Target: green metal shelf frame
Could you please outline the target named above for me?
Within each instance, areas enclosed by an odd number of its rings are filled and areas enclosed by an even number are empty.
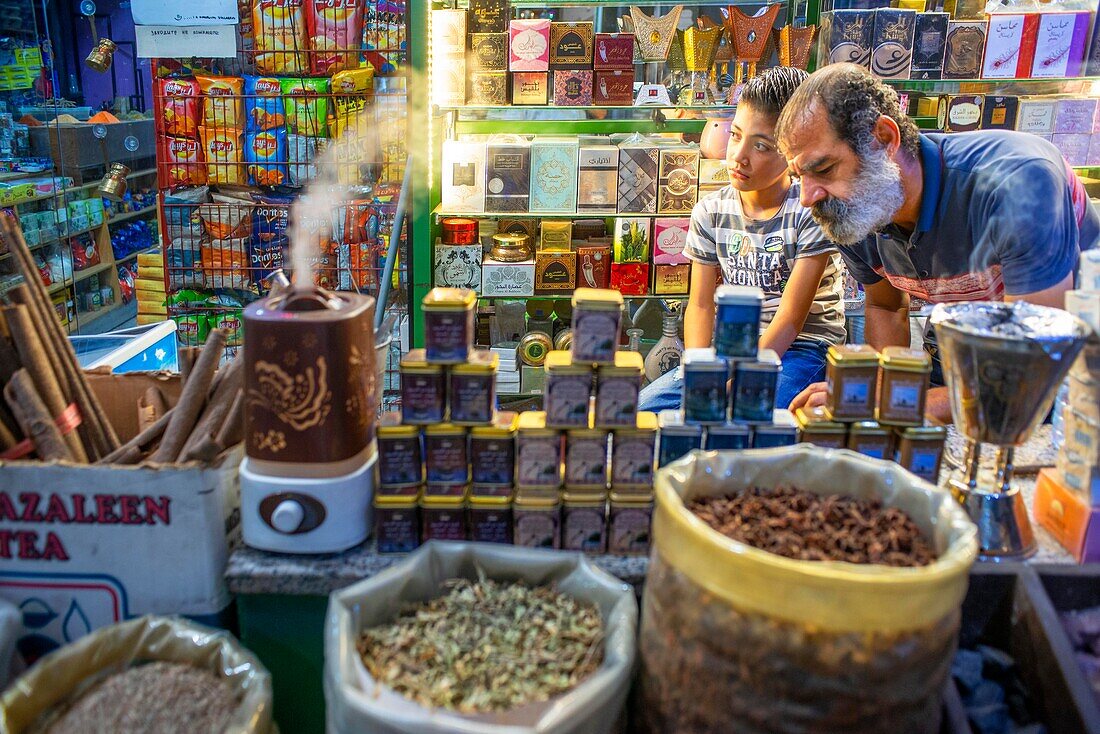
[[[700,133],[707,122],[703,119],[675,119],[660,121],[652,119],[622,120],[590,120],[458,120],[453,124],[456,134],[513,134],[520,130],[523,134],[565,135],[590,134],[606,134],[612,132],[664,133]]]

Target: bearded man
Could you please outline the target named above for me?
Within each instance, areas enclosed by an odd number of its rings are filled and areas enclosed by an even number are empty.
[[[801,199],[828,238],[836,242],[849,271],[865,289],[865,339],[876,348],[910,344],[909,296],[932,302],[1023,300],[1040,305],[1063,307],[1065,291],[1071,289],[1079,254],[1100,241],[1100,219],[1076,176],[1053,144],[1032,135],[1007,131],[922,134],[900,108],[896,92],[855,64],[834,64],[817,71],[799,86],[779,117],[776,136],[793,174],[801,180]],[[934,387],[928,394],[927,414],[943,422],[952,419],[946,389]],[[814,383],[792,401],[791,410],[824,403],[825,383]],[[934,342],[928,329],[924,345],[934,358],[933,385],[943,385]]]

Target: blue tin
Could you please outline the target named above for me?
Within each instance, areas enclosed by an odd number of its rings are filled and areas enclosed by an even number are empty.
[[[756,362],[740,361],[735,365],[734,385],[731,395],[731,416],[733,421],[744,423],[771,423],[776,396],[778,377],[781,371],[781,362],[774,350],[761,350]]]
[[[733,450],[746,449],[751,448],[752,432],[748,425],[742,424],[727,424],[720,426],[711,426],[707,428],[704,444],[704,450]]]
[[[757,426],[754,431],[753,440],[753,448],[770,448],[794,445],[797,441],[798,427],[785,425],[768,425],[764,426]]]
[[[700,425],[684,425],[682,412],[673,410],[661,411],[659,418],[658,455],[658,467],[662,467],[682,457],[694,449],[702,448],[703,429]]]
[[[690,349],[685,351],[682,364],[683,378],[683,401],[684,423],[689,424],[721,424],[726,422],[727,413],[729,369],[726,360],[715,355],[714,349]]]
[[[753,287],[723,285],[718,288],[715,295],[716,311],[713,346],[718,356],[729,359],[753,359],[757,357],[762,305],[764,296],[761,289]]]

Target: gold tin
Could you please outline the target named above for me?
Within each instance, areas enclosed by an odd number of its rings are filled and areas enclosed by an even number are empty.
[[[571,352],[555,350],[548,353],[545,360],[546,380],[544,388],[544,406],[547,425],[557,428],[580,428],[589,426],[589,405],[593,382],[593,371],[591,365],[571,362]]]
[[[902,426],[918,426],[923,424],[926,398],[932,366],[931,358],[924,350],[892,346],[884,349],[880,356],[881,376],[876,420],[885,425]]]
[[[639,394],[644,370],[644,362],[640,353],[629,351],[617,351],[613,364],[598,366],[595,395],[595,426],[603,428],[630,428],[637,425],[638,417],[637,411]]]
[[[516,430],[516,490],[531,496],[533,490],[536,494],[549,493],[556,497],[561,484],[562,454],[562,437],[560,431],[546,427],[545,413],[541,411],[526,411],[519,414]]]
[[[111,167],[99,185],[97,191],[103,197],[117,202],[121,202],[127,190],[127,177],[132,170],[123,163],[111,163]]]
[[[605,491],[608,483],[608,442],[609,430],[581,428],[566,431],[565,470],[564,482],[568,492],[577,492],[581,490],[597,491]]]
[[[543,251],[550,252],[571,252],[573,224],[571,220],[544,220],[540,226],[540,246]]]
[[[505,544],[513,544],[512,498],[508,497],[484,496],[475,496],[470,498],[467,509],[469,539],[474,542],[487,542]]]
[[[517,348],[520,361],[524,364],[535,367],[540,367],[544,365],[545,361],[553,346],[551,338],[545,332],[530,332],[521,339]]]
[[[466,362],[474,341],[475,305],[478,297],[473,290],[447,287],[435,287],[423,298],[421,303],[424,319],[424,335],[426,359],[431,363],[441,364]]]
[[[842,423],[833,421],[822,405],[809,409],[804,407],[796,410],[794,416],[799,426],[801,442],[811,443],[824,448],[845,448],[847,444],[847,426]]]
[[[828,350],[826,375],[827,387],[826,410],[829,418],[836,421],[849,422],[873,419],[875,414],[879,357],[878,352],[871,346],[864,344],[833,345]]]
[[[563,497],[562,522],[562,549],[592,553],[605,553],[607,545],[607,499],[605,493],[586,493],[564,492]]]
[[[653,487],[658,421],[657,415],[652,412],[642,411],[637,413],[637,421],[634,427],[617,429],[613,432],[612,443],[611,486],[619,493],[643,491],[651,492]]]
[[[895,460],[899,465],[921,478],[933,484],[937,484],[943,455],[947,432],[944,426],[916,426],[899,429],[897,436],[897,447]]]
[[[419,503],[421,519],[421,541],[426,542],[433,539],[438,540],[466,541],[468,534],[465,496],[437,496],[422,498]]]
[[[554,338],[554,350],[569,351],[572,345],[572,329],[564,329],[557,334]]]
[[[662,17],[650,16],[636,6],[630,7],[630,16],[634,25],[637,48],[641,51],[642,61],[664,61],[668,58],[670,47],[675,36],[678,23],[684,6],[678,5]]]
[[[491,259],[504,263],[522,262],[531,259],[533,255],[530,243],[530,236],[522,234],[503,232],[499,232],[493,235],[493,245],[489,254]]]
[[[572,353],[575,361],[596,364],[614,364],[621,328],[623,297],[619,291],[608,289],[577,288],[572,297],[573,316],[572,321],[573,338]]]
[[[117,45],[109,38],[101,38],[85,59],[85,63],[88,67],[97,72],[102,73],[106,72],[112,64],[113,54],[117,49]]]
[[[373,501],[374,509],[374,532],[377,550],[381,554],[411,552],[418,547],[420,538],[419,499],[418,495],[408,496],[376,496]]]
[[[887,460],[892,458],[893,435],[890,429],[874,421],[860,421],[850,425],[847,448],[873,458]]]
[[[438,364],[431,364],[427,361],[425,349],[413,349],[402,356],[399,368],[400,378],[400,390],[403,422],[412,425],[425,425],[441,422],[446,416],[446,381],[443,367]]]
[[[449,371],[448,403],[449,407],[449,420],[456,425],[484,425],[492,422],[496,403],[496,374],[499,363],[499,355],[491,350],[472,350],[468,361],[451,367]]]
[[[502,411],[495,414],[492,424],[473,427],[470,431],[469,449],[472,479],[476,495],[479,487],[492,487],[493,489],[481,493],[491,495],[510,494],[510,488],[515,478],[515,436],[518,419],[516,412]],[[508,491],[503,493],[498,489],[502,486]]]

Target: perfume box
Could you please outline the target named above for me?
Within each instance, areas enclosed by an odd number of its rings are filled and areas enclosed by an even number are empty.
[[[539,241],[540,249],[544,251],[555,252],[571,251],[571,245],[573,226],[573,222],[569,220],[556,220],[546,219],[541,222]]]
[[[650,219],[643,217],[618,217],[615,221],[613,240],[613,261],[617,263],[639,263],[650,262]]]
[[[653,144],[642,143],[619,146],[617,198],[617,212],[622,213],[657,213],[658,155],[659,148]]]
[[[547,105],[549,100],[549,76],[547,72],[512,72],[512,103],[516,105]]]
[[[616,208],[616,201],[619,155],[618,147],[611,145],[583,145],[579,148],[578,165],[578,195],[577,210],[581,212],[614,212]]]
[[[629,106],[633,104],[633,98],[634,76],[633,71],[613,70],[614,71],[603,70],[594,72],[593,95],[593,104],[610,106],[614,105]]]
[[[525,144],[509,144],[491,144],[487,145],[486,166],[486,198],[485,205],[486,211],[497,212],[528,212],[530,191],[530,147]]]
[[[681,264],[654,264],[654,280],[653,293],[657,295],[681,295],[689,293],[691,266],[690,262]]]
[[[538,220],[529,218],[517,219],[502,218],[497,221],[497,233],[520,234],[526,236],[533,242],[537,233]]]
[[[995,129],[1014,130],[1017,122],[1018,104],[1018,98],[1014,96],[999,96],[985,95],[984,100],[981,125],[981,129]]]
[[[530,145],[530,212],[572,213],[576,211],[578,174],[578,148],[575,138],[560,138],[536,137]]]
[[[485,259],[482,264],[482,287],[481,292],[482,296],[507,297],[530,297],[534,295],[535,260],[531,260],[515,263],[502,263],[489,259]]]
[[[614,70],[633,71],[634,51],[635,41],[633,33],[596,33],[594,43],[593,68],[597,70]]]
[[[1085,166],[1100,166],[1100,136],[1094,133],[1089,141],[1089,151],[1088,155],[1085,159]]]
[[[985,21],[949,21],[945,51],[943,79],[965,79],[978,78],[981,72],[985,42],[986,26]]]
[[[653,263],[660,265],[680,265],[690,262],[684,253],[690,222],[690,218],[668,218],[662,217],[654,220],[653,227]]]
[[[612,260],[611,245],[589,245],[576,246],[577,264],[577,287],[597,288],[606,289],[610,287],[610,275]]]
[[[1026,14],[994,14],[989,17],[982,74],[982,78],[1026,78],[1030,76],[1035,51],[1040,16],[1034,12]]]
[[[676,147],[660,148],[658,199],[658,213],[680,213],[689,214],[697,201],[698,193],[698,173],[700,154],[698,148]]]
[[[552,69],[592,69],[594,44],[594,26],[592,22],[552,22],[550,36],[550,65]]]
[[[433,104],[443,107],[458,107],[465,104],[467,91],[466,62],[465,51],[458,53],[440,54],[435,56],[435,72],[432,77],[432,86],[431,91]]]
[[[710,193],[718,191],[730,184],[728,169],[724,160],[701,158],[699,164],[699,199]]]
[[[467,11],[460,9],[436,9],[431,11],[431,37],[433,54],[439,55],[458,54],[465,54],[466,48],[467,20]]]
[[[1040,97],[1029,98],[1025,97],[1019,100],[1015,130],[1040,135],[1048,135],[1053,134],[1057,102],[1048,98]]]
[[[1091,134],[1069,133],[1054,133],[1051,141],[1059,150],[1068,163],[1072,166],[1082,166],[1086,165],[1091,138]]]
[[[508,104],[508,71],[479,71],[470,73],[469,78],[469,85],[466,104],[475,105],[500,106]]]
[[[468,23],[471,33],[507,33],[510,10],[508,0],[470,0],[469,5]]]
[[[909,79],[913,48],[916,12],[911,10],[887,8],[875,10],[874,29],[872,43],[871,71],[876,76],[886,79]]]
[[[980,95],[952,95],[947,98],[946,102],[941,102],[940,109],[940,118],[941,128],[947,132],[964,132],[977,130],[981,123],[984,98]]]
[[[553,73],[554,92],[553,99],[556,106],[585,106],[593,104],[593,72],[585,70],[558,70]]]
[[[509,35],[505,33],[474,33],[470,35],[470,51],[468,55],[468,70],[473,71],[506,71],[508,67],[508,53]]]
[[[914,40],[910,79],[932,80],[941,78],[944,58],[949,18],[949,14],[942,12],[923,12],[917,14],[914,26]]]
[[[550,21],[537,19],[517,19],[510,21],[509,28],[510,43],[509,48],[509,68],[513,71],[547,71],[549,67],[550,45]]]
[[[447,245],[437,244],[435,248],[435,275],[433,285],[437,287],[450,287],[470,289],[480,293],[482,285],[482,274],[481,269],[483,250],[481,244],[469,245]]]
[[[444,211],[465,212],[485,212],[485,191],[486,146],[484,142],[452,140],[445,140],[442,145],[441,186],[441,206]]]
[[[588,240],[605,237],[607,236],[607,227],[606,220],[602,218],[589,218],[585,219],[573,219],[573,236],[574,240]]]
[[[576,287],[577,255],[573,252],[537,252],[535,266],[535,295],[555,295],[572,292]]]
[[[1086,49],[1090,19],[1090,12],[1054,12],[1040,14],[1039,26],[1034,59],[1031,76],[1036,78],[1073,77],[1080,75],[1082,63]]]
[[[649,291],[650,264],[646,263],[611,263],[611,278],[610,287],[625,296],[634,296],[647,295]]]
[[[827,19],[824,23],[821,41],[823,55],[827,55],[830,63],[850,62],[870,68],[875,19],[875,11],[866,9],[833,10],[821,16]]]
[[[1053,132],[1057,134],[1066,133],[1091,134],[1097,110],[1097,98],[1069,98],[1057,100],[1054,127]]]

